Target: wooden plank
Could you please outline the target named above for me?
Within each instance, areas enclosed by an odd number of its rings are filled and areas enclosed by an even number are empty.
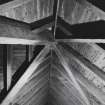
[[[40,84],[44,85],[41,83],[41,81],[45,81],[44,78],[47,74],[47,77],[46,77],[48,81],[48,69],[49,71],[48,67],[49,69],[48,64],[46,67],[42,68],[40,69],[42,70],[38,69],[40,72],[36,73],[38,72],[34,72],[37,74],[33,76],[35,77],[33,77],[29,80],[27,84],[26,83],[18,93],[15,98],[14,102],[21,100],[22,96],[23,97],[30,92],[31,92],[32,89],[35,88],[37,89],[39,85],[42,85]]]
[[[90,81],[83,76],[84,75],[80,73],[80,71],[74,69],[73,66],[71,68],[71,69],[73,73],[75,76],[75,77],[80,84],[84,87],[94,96],[98,99],[99,99],[99,101],[103,103],[104,105],[105,103],[105,93],[103,93],[101,89],[100,89],[93,84],[92,81]],[[82,56],[74,50],[68,46],[64,46],[64,43],[63,46],[65,49],[65,50],[69,52],[68,54],[66,52],[66,56],[67,55],[69,56],[77,62],[78,62],[79,66],[80,65],[85,69],[91,71],[101,78],[102,79],[104,80],[105,79],[104,72],[103,72],[95,66],[92,64],[88,62],[90,61],[88,61]],[[70,64],[72,65],[74,64]]]
[[[12,47],[11,45],[7,45],[7,90],[10,88],[12,79],[12,64],[13,60],[12,55],[13,55],[12,50],[13,52]]]
[[[33,61],[27,69],[25,73],[23,75],[18,81],[16,84],[11,90],[1,104],[2,105],[7,105],[11,102],[12,102],[15,96],[23,86],[27,83],[28,79],[33,73],[37,68],[43,60],[45,56],[49,53],[49,48],[47,45],[40,53],[39,55],[38,53],[38,55]]]
[[[49,43],[49,42],[37,40],[31,40],[18,38],[14,38],[4,37],[0,37],[0,44],[15,44],[28,45],[38,45],[36,44],[41,45],[45,45]]]
[[[25,97],[25,96],[29,97],[29,93],[30,95],[38,89],[39,89],[40,85],[42,88],[42,85],[45,85],[43,84],[48,82],[48,73],[44,73],[43,75],[41,74],[33,79],[34,80],[29,82],[32,82],[27,84],[28,85],[22,86],[24,87],[20,90],[22,91],[19,91],[19,92],[15,98],[16,99],[12,102],[16,102],[19,101],[17,102],[23,101],[23,98],[26,102],[27,101]],[[42,75],[41,79],[40,77],[39,79],[40,75]],[[33,90],[32,92],[30,91]],[[44,70],[46,70],[45,68]],[[41,73],[43,73],[42,71]],[[30,94],[30,92],[31,92],[31,93]]]
[[[0,11],[3,12],[4,12],[12,8],[14,8],[26,3],[30,1],[31,0],[2,0],[2,2],[0,4],[1,4],[0,7]]]
[[[48,80],[47,82],[46,79],[44,76],[45,80],[44,78],[43,81],[42,81],[35,87],[27,94],[22,97],[21,98],[21,99],[16,102],[18,102],[22,104],[25,104],[32,101],[29,101],[33,98],[32,97],[35,99],[36,98],[32,96],[34,95],[35,96],[37,97],[37,94],[39,94],[40,90],[44,89],[43,90],[46,88],[49,88],[47,87],[48,83],[47,85]],[[47,76],[48,78],[48,75],[44,75]],[[47,92],[46,91],[46,93],[47,93]]]
[[[74,50],[68,45],[66,45],[62,44],[62,45],[66,50],[67,51],[68,51],[72,58],[77,62],[83,67],[87,70],[92,71],[94,73],[103,80],[105,81],[105,75],[104,77],[105,73],[103,71],[93,64],[87,60],[81,55]]]
[[[73,81],[74,85],[81,95],[83,99],[86,103],[88,105],[90,105],[90,103],[86,95],[83,90],[82,90],[80,86],[75,78],[75,77],[70,69],[68,61],[67,61],[63,55],[62,50],[63,49],[61,49],[56,46],[54,46],[56,53],[57,54],[62,65],[65,69],[72,81]]]
[[[97,12],[97,15],[101,18],[98,18],[104,20],[105,16],[105,11],[101,10],[103,9],[97,8],[98,7],[94,5],[93,6],[91,2],[87,2],[89,1],[87,0],[83,2],[85,3],[84,4],[91,7],[96,14]]]
[[[61,85],[61,82],[59,87],[58,84],[56,84],[52,85],[51,90],[52,88],[52,94],[55,98],[56,96],[57,101],[60,103],[62,103],[62,105],[66,105],[64,104],[69,105],[71,102],[71,105],[76,105],[74,104],[78,105],[82,105],[81,102],[74,97],[73,94],[69,94],[68,90],[69,92],[69,90],[66,89],[66,87]],[[85,105],[87,104],[82,104]],[[57,86],[56,87],[56,85],[57,85]],[[59,101],[59,99],[60,99],[60,100]]]
[[[52,76],[52,80],[54,83],[52,83],[54,85],[55,84],[55,86],[57,86],[57,87],[62,87],[63,88],[63,85],[65,87],[65,91],[68,90],[68,94],[72,94],[74,97],[77,98],[80,102],[83,103],[83,105],[85,105],[85,103],[83,99],[80,97],[80,94],[78,94],[79,93],[78,90],[73,85],[72,81],[70,82],[70,80],[67,73],[64,72],[62,73],[61,72],[63,71],[64,68],[63,67],[59,68],[56,66],[56,67],[54,67],[56,69],[55,71],[53,70],[53,76]],[[59,83],[61,83],[62,84],[62,86],[60,86],[60,84]],[[56,74],[59,74],[59,75],[56,75]],[[53,81],[53,79],[55,80]],[[69,93],[69,92],[71,92]],[[56,72],[55,71],[56,71]],[[54,72],[55,72],[55,73]],[[68,96],[69,97],[69,96]]]
[[[3,45],[3,75],[4,83],[4,87],[6,91],[10,88],[11,84],[12,76],[12,46],[8,45]]]
[[[75,1],[73,0],[67,1],[65,0],[63,4],[63,8],[61,12],[63,13],[59,15],[62,17],[68,22],[72,24],[80,23],[82,22],[95,21],[101,19],[105,20],[104,19],[105,17],[104,13],[105,14],[103,10],[100,9],[94,5],[93,6],[91,2],[87,2],[90,1],[88,0]],[[93,2],[96,1],[95,3],[99,1],[93,0],[94,1],[90,0],[91,1]],[[105,4],[104,0],[102,0],[98,2],[104,2]]]
[[[45,59],[44,59],[40,66],[37,68],[36,73],[35,71],[29,79],[29,81],[42,72],[43,72],[44,69],[50,65],[50,62],[51,58],[49,57]]]
[[[105,95],[101,90],[97,88],[88,80],[81,75],[83,74],[81,74],[77,71],[73,69],[72,68],[73,73],[75,76],[77,80],[83,87],[87,89],[88,93],[89,92],[94,96],[103,104],[105,104]]]
[[[30,105],[28,104],[33,105],[45,105],[45,104],[47,100],[46,96],[47,98],[47,92],[46,92],[48,88],[47,87],[44,91],[40,90],[41,91],[43,92],[41,94],[39,91],[39,94],[36,98],[35,94],[31,99],[32,102],[28,102],[22,105]]]
[[[60,42],[64,42],[69,43],[67,42],[79,43],[77,42],[82,43],[105,43],[105,39],[94,39],[96,38],[92,39],[84,39],[80,38],[76,38],[74,39],[58,39],[55,41]]]
[[[99,68],[103,71],[105,70],[104,68],[105,66],[105,62],[104,58],[105,56],[105,52],[103,48],[104,48],[104,44],[101,45],[101,44],[96,45],[98,44],[88,43],[83,43],[85,44],[81,43],[69,43],[71,44],[67,44],[71,47],[86,59],[88,60]]]
[[[5,91],[7,91],[7,46],[5,44],[3,47],[3,74],[4,86]]]
[[[49,16],[46,20],[46,17],[44,20],[40,20],[39,22],[35,22],[30,24],[23,22],[18,21],[13,19],[7,18],[3,16],[0,16],[0,44],[29,44],[27,43],[34,45],[32,44],[41,43],[39,42],[45,43],[47,41],[48,43],[48,41],[53,39],[50,37],[52,37],[51,33],[48,33],[50,32],[46,30],[45,32],[41,33],[39,32],[41,32],[47,28],[50,26],[48,25],[52,25],[52,18],[51,20]],[[41,22],[44,21],[44,25],[43,23],[41,26]],[[36,24],[39,23],[40,23],[40,24]]]
[[[69,90],[69,89],[68,90],[65,86],[61,85],[63,84],[59,82],[59,85],[55,83],[53,84],[51,88],[53,89],[54,92],[55,90],[55,96],[54,93],[52,93],[55,97],[57,93],[58,95],[59,93],[59,98],[61,99],[62,97],[63,101],[62,99],[63,103],[67,103],[65,104],[68,105],[73,102],[74,103],[77,105],[82,105],[80,104],[85,105],[87,105],[85,103],[81,103],[81,101],[76,98]],[[73,93],[74,90],[70,89]]]

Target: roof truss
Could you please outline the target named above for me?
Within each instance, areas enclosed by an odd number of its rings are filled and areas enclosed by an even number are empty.
[[[46,18],[29,24],[15,20],[0,16],[0,25],[2,29],[1,31],[0,29],[0,44],[14,44],[33,45],[45,45],[45,47],[31,63],[25,72],[19,80],[15,83],[14,87],[10,89],[6,97],[4,97],[4,100],[3,100],[1,105],[8,105],[14,98],[14,97],[27,81],[28,79],[36,69],[44,58],[48,53],[50,50],[54,49],[54,50],[57,54],[63,66],[68,73],[74,84],[74,85],[80,93],[87,105],[90,105],[89,101],[85,94],[80,86],[80,84],[83,86],[90,92],[95,96],[103,103],[105,104],[103,97],[105,97],[102,92],[101,92],[87,81],[88,80],[84,79],[82,75],[78,75],[78,73],[74,71],[74,72],[69,69],[68,63],[65,58],[61,50],[62,49],[58,49],[58,44],[56,43],[63,42],[81,42],[100,43],[105,43],[105,35],[104,37],[105,32],[104,28],[100,29],[100,27],[105,27],[105,21],[90,22],[81,24],[71,25],[67,23],[62,19],[59,16],[58,18],[59,8],[59,0],[55,0],[54,7],[57,7],[54,9],[53,16],[46,17]],[[94,66],[93,66],[89,68],[89,69],[94,71],[97,75],[98,73],[100,77],[105,80],[103,75],[101,71],[98,71],[99,69],[94,70]],[[20,5],[21,2],[24,3],[24,0],[22,1],[20,2],[15,4],[15,1],[12,1],[7,4],[4,4],[4,8],[8,5],[9,8],[13,3],[13,6],[17,6],[17,4]],[[53,27],[53,31],[43,31],[45,30],[49,28],[49,27]],[[7,30],[8,26],[10,30],[16,30],[14,32],[8,31]],[[59,29],[63,30],[62,34],[58,32],[58,28]],[[90,90],[89,89],[90,87],[93,91],[94,88],[96,92],[94,93]],[[82,63],[80,64],[84,65],[81,59],[79,59]],[[2,10],[3,6],[3,5],[1,5],[0,7]],[[17,34],[14,36],[13,32]],[[85,32],[82,30],[86,30]],[[77,61],[78,59],[78,57],[77,56]],[[102,98],[99,97],[102,96]],[[91,29],[90,27],[91,25]],[[97,31],[96,29],[97,27]],[[101,37],[100,35],[101,33]],[[5,38],[4,36],[5,34]]]

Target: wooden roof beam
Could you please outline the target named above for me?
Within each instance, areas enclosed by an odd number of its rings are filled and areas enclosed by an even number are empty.
[[[1,0],[0,3],[0,12],[4,12],[9,9],[17,7],[30,1],[31,0]]]
[[[81,55],[68,45],[66,44],[61,43],[62,47],[67,51],[69,55],[67,55],[72,57],[72,59],[73,59],[79,64],[86,69],[93,72],[94,73],[98,76],[103,80],[105,81],[105,73],[100,69],[89,61],[84,57]]]
[[[72,71],[75,77],[79,84],[85,88],[88,92],[94,96],[103,104],[105,104],[105,94],[99,89],[95,86],[88,80],[84,77],[83,76],[82,74],[81,74],[77,71],[73,69]]]
[[[83,90],[82,90],[80,86],[75,78],[75,77],[72,72],[70,66],[69,68],[69,64],[67,60],[63,54],[63,53],[62,49],[61,49],[56,46],[54,46],[55,50],[56,53],[62,65],[68,74],[71,80],[73,81],[74,85],[79,92],[84,101],[87,105],[90,105],[90,103],[86,95]]]
[[[44,19],[28,24],[28,23],[23,22],[12,19],[2,16],[0,16],[0,44],[23,44],[32,45],[42,43],[47,43],[52,40],[52,34],[48,31],[44,31],[42,34],[42,31],[49,27],[50,25],[51,27],[53,23],[53,19],[52,16],[50,16]]]
[[[25,72],[15,85],[10,91],[7,95],[6,97],[1,104],[2,105],[9,105],[9,103],[13,101],[14,98],[21,88],[27,83],[29,78],[33,73],[34,71],[35,73],[35,71],[42,62],[43,62],[44,58],[49,52],[50,51],[49,46],[46,46],[38,55],[32,62],[29,66]]]
[[[72,59],[73,59],[77,62],[83,67],[86,69],[89,69],[90,70],[100,77],[104,80],[105,80],[105,76],[104,75],[105,73],[104,73],[99,69],[92,64],[87,61],[83,58],[84,57],[78,54],[78,53],[68,46],[67,46],[64,44],[62,44],[62,48],[64,48],[66,53],[65,55],[67,56],[64,58],[68,59],[67,62],[68,60],[68,65],[69,63],[69,57],[68,56],[72,57]],[[71,67],[70,69],[78,83],[84,87],[85,87],[88,92],[89,92],[98,99],[99,99],[99,101],[103,103],[104,105],[105,103],[105,94],[93,84],[91,83],[93,82],[91,82],[84,77],[83,76],[80,72],[76,70]]]

